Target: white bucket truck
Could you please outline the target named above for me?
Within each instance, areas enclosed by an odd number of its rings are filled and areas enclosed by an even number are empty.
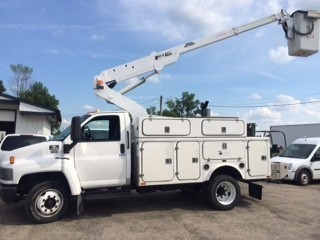
[[[241,194],[238,181],[249,182],[249,195],[261,199],[262,187],[252,182],[259,180],[270,180],[271,174],[269,138],[257,137],[251,132],[248,137],[246,123],[238,118],[170,118],[149,116],[144,108],[123,95],[145,82],[148,77],[158,73],[165,67],[176,62],[181,54],[191,51],[273,22],[277,22],[283,26],[291,55],[308,56],[319,51],[319,13],[312,11],[298,11],[290,15],[283,11],[276,14],[242,26],[172,48],[102,72],[94,81],[95,93],[108,102],[118,106],[125,111],[119,112],[100,113],[73,118],[71,126],[52,141],[41,143],[7,152],[0,156],[0,194],[3,201],[7,203],[25,200],[25,212],[30,219],[37,223],[51,222],[59,219],[67,210],[70,197],[76,198],[78,215],[83,210],[82,199],[114,194],[129,193],[133,190],[144,192],[159,190],[191,188],[201,191],[212,207],[221,210],[231,210],[237,203]],[[118,83],[135,77],[139,77],[136,82],[119,91],[111,89]]]

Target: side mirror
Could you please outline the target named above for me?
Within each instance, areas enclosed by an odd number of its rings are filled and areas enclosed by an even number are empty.
[[[82,138],[81,129],[81,119],[78,115],[78,117],[73,117],[71,123],[71,130],[70,132],[71,140],[75,143],[79,142]]]

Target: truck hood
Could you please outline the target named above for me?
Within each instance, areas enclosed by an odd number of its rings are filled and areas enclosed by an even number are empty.
[[[56,141],[45,141],[47,142],[43,142],[31,145],[10,151],[2,151],[0,155],[0,163],[2,164],[6,162],[9,162],[10,156],[14,156],[17,161],[21,161],[22,159],[36,161],[42,161],[46,159],[49,160],[55,159],[57,157],[61,157],[62,152],[62,142]]]
[[[42,142],[37,144],[31,145],[10,151],[5,151],[0,154],[0,167],[6,169],[12,169],[13,173],[13,179],[6,181],[6,184],[17,184],[23,175],[44,172],[60,172],[62,169],[62,163],[63,165],[62,156],[63,151],[62,149],[63,143],[58,141],[48,141],[46,142]],[[14,161],[10,162],[10,156],[14,157]]]

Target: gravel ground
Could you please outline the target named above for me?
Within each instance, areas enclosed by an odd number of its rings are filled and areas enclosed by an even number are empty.
[[[24,213],[23,202],[7,205],[0,201],[0,239],[35,239],[39,240],[44,239],[163,239],[179,239],[183,240],[192,239],[280,239],[320,239],[320,181],[305,187],[297,186],[292,184],[276,183],[263,183],[263,199],[259,201],[248,196],[247,185],[241,183],[242,197],[237,207],[230,211],[224,212],[212,210],[199,194],[176,191],[154,193],[141,195],[135,194],[129,197],[85,202],[85,212],[80,216],[76,216],[75,204],[72,203],[66,216],[58,222],[37,225],[30,222]]]

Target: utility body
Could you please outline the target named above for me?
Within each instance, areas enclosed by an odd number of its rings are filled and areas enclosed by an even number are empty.
[[[6,152],[0,156],[0,196],[7,203],[25,199],[25,212],[30,219],[38,223],[52,222],[60,218],[67,209],[70,196],[77,199],[77,212],[81,214],[83,198],[98,198],[116,194],[126,194],[134,190],[141,193],[159,190],[182,189],[192,189],[203,194],[209,205],[219,210],[229,210],[236,206],[241,194],[238,181],[249,182],[249,194],[261,200],[262,188],[253,181],[271,180],[270,146],[268,137],[256,137],[251,125],[236,117],[215,117],[171,118],[156,116],[149,116],[144,108],[123,95],[145,82],[147,78],[159,72],[165,67],[176,62],[181,54],[191,51],[273,22],[277,22],[283,26],[288,42],[290,55],[308,56],[319,51],[319,23],[320,13],[312,11],[299,11],[291,15],[282,11],[274,15],[212,36],[186,43],[181,45],[105,71],[94,78],[95,93],[108,102],[116,105],[125,111],[98,113],[73,118],[71,126],[53,140]],[[119,91],[112,89],[117,83],[137,77],[136,82]]]

